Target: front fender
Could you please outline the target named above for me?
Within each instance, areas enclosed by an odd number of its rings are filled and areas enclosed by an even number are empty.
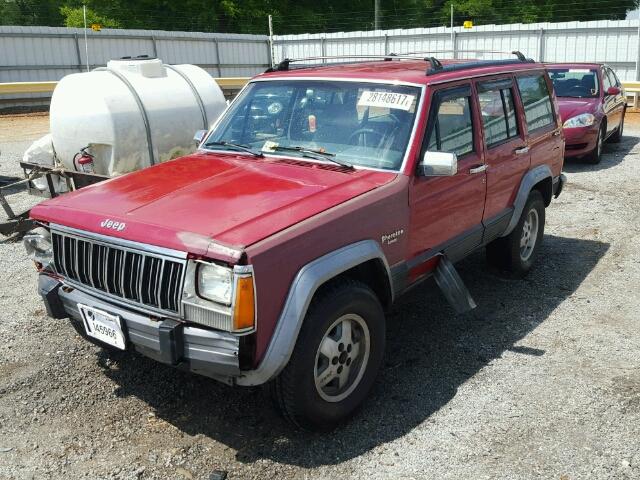
[[[246,372],[236,379],[237,384],[245,386],[251,386],[265,383],[276,376],[287,364],[295,346],[299,332],[311,301],[318,288],[332,278],[356,266],[373,259],[378,259],[383,262],[390,282],[391,276],[387,260],[379,244],[373,240],[366,240],[345,246],[320,257],[302,267],[294,278],[265,355],[257,368]]]

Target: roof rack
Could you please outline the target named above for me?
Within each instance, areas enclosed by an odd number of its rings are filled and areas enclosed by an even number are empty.
[[[406,56],[402,54],[391,53],[384,55],[375,54],[371,55],[347,55],[325,56],[319,56],[299,58],[292,59],[286,58],[273,67],[268,68],[265,72],[286,71],[290,70],[291,63],[304,62],[302,61],[348,59],[359,59],[355,62],[335,62],[342,64],[358,63],[368,59],[370,60],[381,59],[387,61],[404,59],[425,60],[425,58],[421,56]],[[307,68],[313,68],[319,66],[327,66],[323,63],[321,64],[306,64],[297,66],[298,69]]]
[[[521,52],[516,50],[511,52],[479,50],[440,50],[442,51],[397,53],[391,53],[384,55],[350,55],[328,56],[320,56],[292,59],[286,58],[276,65],[266,70],[266,73],[280,71],[289,71],[292,63],[307,61],[320,60],[324,62],[320,64],[305,64],[296,66],[296,69],[312,68],[320,66],[327,66],[324,60],[349,59],[357,59],[356,61],[350,62],[333,62],[332,65],[341,64],[339,65],[358,63],[368,60],[381,59],[385,61],[400,60],[421,60],[427,62],[429,66],[425,73],[427,76],[439,73],[486,66],[491,66],[515,64],[526,62],[527,63],[534,63],[533,59],[525,57]],[[489,60],[479,60],[455,63],[444,65],[432,54],[440,54],[443,53],[451,53],[455,54],[474,53],[507,54],[517,56],[513,59]],[[424,57],[420,54],[428,54]]]

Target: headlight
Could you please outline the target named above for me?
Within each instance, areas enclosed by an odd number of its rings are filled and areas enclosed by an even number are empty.
[[[566,128],[587,127],[593,125],[595,121],[595,116],[588,113],[584,113],[571,118],[566,121],[562,127]]]
[[[198,270],[198,293],[201,297],[226,305],[230,305],[232,296],[233,278],[231,269],[214,264],[206,264],[200,263]]]
[[[45,228],[41,227],[33,230],[26,234],[23,239],[23,243],[28,254],[31,259],[41,264],[44,269],[52,263],[53,253],[50,233]]]

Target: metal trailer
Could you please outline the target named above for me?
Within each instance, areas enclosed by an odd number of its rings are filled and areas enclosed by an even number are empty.
[[[34,224],[29,218],[29,210],[17,214],[7,201],[7,196],[26,190],[32,195],[52,198],[58,196],[53,183],[53,175],[64,178],[69,191],[75,190],[105,180],[110,177],[91,173],[67,170],[61,167],[47,166],[26,162],[20,162],[20,166],[23,170],[25,178],[20,180],[12,177],[0,177],[0,203],[9,220],[0,223],[0,235],[9,236],[24,233],[33,228]],[[43,192],[34,186],[33,180],[44,177],[47,182],[48,190]]]

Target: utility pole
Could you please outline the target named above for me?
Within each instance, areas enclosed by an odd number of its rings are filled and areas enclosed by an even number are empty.
[[[380,1],[382,0],[374,0],[374,29],[379,31],[380,27]]]
[[[272,15],[268,15],[269,40],[270,58],[271,67],[275,66],[274,56],[274,51],[273,30]]]
[[[454,29],[453,31],[454,25],[454,19],[453,15],[454,9],[453,2],[451,2],[450,7],[450,13],[451,11],[450,18],[450,23],[451,33],[450,31],[451,39],[451,47],[453,51],[454,45]]]
[[[84,28],[85,52],[87,71],[88,73],[90,70],[89,59],[88,55],[88,51],[87,30],[87,20],[86,9],[86,5],[83,4],[83,8]]]

